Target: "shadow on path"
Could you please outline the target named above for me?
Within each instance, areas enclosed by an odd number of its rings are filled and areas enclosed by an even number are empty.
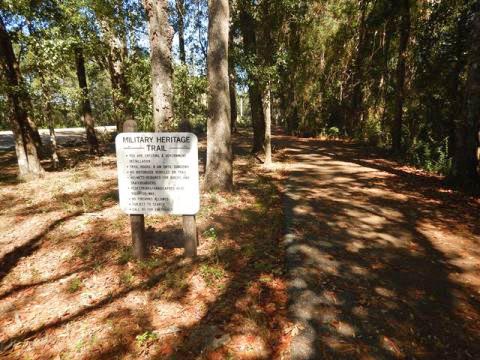
[[[387,165],[376,166],[374,162],[362,160],[358,150],[347,144],[316,141],[296,141],[288,138],[289,154],[292,161],[285,202],[288,227],[286,238],[288,265],[290,273],[290,311],[301,333],[292,340],[292,359],[387,359],[394,358],[437,359],[478,359],[480,355],[480,306],[478,289],[457,280],[468,267],[458,265],[472,254],[468,246],[478,245],[477,209],[465,209],[465,203],[461,209],[455,201],[447,201],[455,195],[435,192],[413,175],[402,172]],[[455,238],[451,236],[464,237],[461,243],[444,245]],[[478,275],[478,270],[472,268],[470,273]]]

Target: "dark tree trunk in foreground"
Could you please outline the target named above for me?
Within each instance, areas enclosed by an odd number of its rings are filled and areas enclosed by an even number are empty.
[[[37,146],[35,145],[34,134],[29,122],[34,123],[29,117],[28,111],[30,100],[26,91],[23,87],[20,70],[13,48],[10,37],[5,27],[2,19],[0,17],[0,64],[5,75],[7,83],[10,89],[8,92],[8,100],[11,109],[10,118],[12,129],[14,135],[16,152],[20,178],[37,178],[42,176],[44,172],[39,159]]]
[[[250,82],[248,92],[251,111],[253,134],[253,145],[252,152],[255,153],[263,151],[265,131],[265,122],[262,105],[262,94],[259,80],[256,75],[252,74],[251,69],[246,68]],[[246,4],[241,4],[240,9],[240,29],[242,33],[244,49],[246,54],[251,57],[256,57],[257,45],[255,30],[255,20],[244,5]]]
[[[173,30],[168,20],[168,0],[144,0],[144,6],[149,22],[150,50],[152,74],[153,117],[156,131],[170,130],[173,126],[173,110],[172,106],[173,102],[173,95],[172,78],[173,72],[171,51],[173,36]]]
[[[85,62],[83,53],[83,49],[80,47],[76,47],[75,49],[76,71],[80,89],[81,89],[81,113],[86,132],[88,146],[90,154],[99,154],[99,147],[98,142],[95,131],[94,124],[94,119],[93,115],[90,101],[86,75]]]
[[[177,21],[179,40],[179,52],[180,60],[182,64],[186,64],[185,38],[185,0],[176,0]]]
[[[455,175],[460,182],[467,183],[474,183],[479,181],[480,177],[480,14],[478,11],[473,17],[471,33],[470,49],[465,98],[465,114],[463,119],[456,124]]]
[[[228,59],[229,21],[229,5],[228,0],[209,0],[208,53],[207,59],[209,90],[208,108],[209,114],[207,126],[207,159],[205,179],[205,189],[210,190],[216,190],[231,191],[233,182],[232,173],[232,158],[230,112],[230,103]]]
[[[400,26],[399,30],[400,34],[398,54],[398,59],[396,73],[396,82],[395,109],[392,127],[392,151],[395,153],[400,153],[402,145],[403,108],[405,97],[405,83],[406,63],[407,51],[410,35],[410,28],[411,24],[410,15],[410,0],[401,0],[400,10],[401,12]]]
[[[263,152],[265,129],[265,121],[262,106],[263,100],[262,102],[261,90],[257,84],[250,84],[248,90],[252,121],[253,131],[253,144],[252,153]]]
[[[237,131],[237,121],[238,113],[236,100],[237,96],[236,85],[236,73],[234,69],[231,69],[229,76],[229,83],[230,97],[231,115],[230,113],[231,119],[231,129],[232,133],[236,133]]]

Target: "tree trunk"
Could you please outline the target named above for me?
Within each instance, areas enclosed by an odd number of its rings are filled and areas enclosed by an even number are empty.
[[[83,53],[83,49],[80,47],[76,47],[75,49],[76,71],[82,98],[81,99],[81,113],[83,121],[86,131],[87,141],[90,154],[99,154],[99,146],[95,131],[94,122],[91,105],[89,97],[89,92],[88,88],[86,75],[85,62]]]
[[[471,33],[470,48],[465,98],[465,116],[462,122],[457,123],[456,130],[455,172],[458,180],[464,183],[478,183],[480,176],[480,14],[478,11],[473,17]]]
[[[349,127],[347,130],[350,135],[354,135],[361,126],[361,115],[363,111],[363,102],[364,98],[363,83],[363,74],[364,70],[363,67],[365,55],[366,39],[366,22],[367,0],[363,0],[360,5],[361,13],[359,27],[359,40],[358,40],[356,57],[354,63],[352,78],[353,87],[352,94],[352,111],[350,115]]]
[[[177,18],[177,22],[179,38],[179,52],[180,60],[182,64],[186,64],[185,38],[185,5],[184,0],[176,0],[175,5],[176,3]]]
[[[47,121],[49,129],[50,143],[51,156],[52,164],[53,169],[57,170],[59,167],[59,157],[57,153],[57,145],[53,115],[51,103],[51,97],[46,85],[42,75],[42,81],[44,85],[42,88],[45,102],[44,107],[45,117]]]
[[[234,42],[233,41],[233,31],[229,31],[229,47],[230,45],[229,54],[229,88],[230,92],[231,122],[231,129],[232,133],[237,132],[237,115],[238,117],[237,108],[237,104],[236,100],[237,98],[236,83],[236,79],[235,60],[233,56],[233,50],[232,52]]]
[[[410,18],[410,0],[401,0],[401,15],[400,28],[399,30],[400,34],[397,66],[396,73],[396,86],[394,119],[392,127],[392,151],[395,153],[400,153],[402,146],[402,136],[403,114],[403,106],[405,98],[405,82],[406,64],[407,50],[409,41],[411,21]]]
[[[144,0],[144,6],[148,19],[149,24],[150,50],[152,74],[153,116],[155,131],[163,131],[173,128],[173,95],[172,78],[173,72],[171,51],[173,36],[173,30],[168,20],[168,0]]]
[[[382,129],[384,129],[387,122],[387,118],[388,92],[388,85],[390,81],[390,76],[388,63],[389,63],[390,50],[392,30],[391,31],[392,22],[388,20],[384,28],[383,53],[382,79],[380,92],[381,94],[382,113],[381,118]]]
[[[270,84],[267,84],[264,94],[263,99],[263,112],[265,120],[265,142],[264,146],[265,150],[265,155],[264,166],[270,166],[272,162],[271,136],[271,93]]]
[[[52,168],[56,171],[59,167],[59,157],[57,151],[57,144],[55,131],[54,127],[54,123],[52,107],[52,100],[50,91],[47,80],[44,75],[44,69],[41,65],[37,64],[37,71],[41,82],[40,86],[44,100],[43,107],[43,117],[45,121],[49,128],[50,144],[50,153],[52,164]],[[34,56],[39,58],[38,48],[34,46],[33,49]],[[29,30],[31,34],[35,34],[35,30],[33,26],[29,26]]]
[[[24,179],[33,178],[37,178],[43,176],[44,170],[41,165],[34,139],[34,133],[29,123],[34,121],[28,116],[28,111],[30,100],[27,92],[22,86],[22,80],[18,62],[17,62],[10,37],[1,18],[0,19],[0,64],[6,76],[7,83],[10,89],[7,95],[11,110],[10,119],[15,142],[15,146],[19,171],[19,177]]]
[[[124,24],[116,25],[122,29],[117,31],[116,26],[111,25],[111,20],[104,18],[100,15],[100,22],[109,49],[108,58],[109,72],[112,88],[112,96],[117,129],[118,133],[122,131],[124,121],[134,119],[134,111],[133,106],[129,103],[130,95],[130,88],[126,76],[126,66],[127,48]],[[123,22],[123,19],[118,20]]]
[[[265,136],[265,120],[263,115],[262,102],[262,95],[260,83],[258,78],[251,70],[251,69],[246,68],[250,82],[248,91],[249,95],[252,121],[253,135],[253,144],[252,153],[255,153],[263,151]],[[255,30],[255,20],[245,7],[246,6],[240,6],[240,27],[242,34],[245,53],[250,57],[256,57],[257,45]]]
[[[230,100],[231,112],[230,117],[231,115],[231,129],[232,133],[236,133],[237,131],[237,119],[238,115],[236,99],[237,98],[236,83],[236,73],[234,69],[231,69],[229,79]]]
[[[299,104],[297,100],[298,97],[296,89],[297,77],[297,68],[298,66],[296,61],[291,61],[285,70],[283,85],[286,90],[284,96],[287,102],[287,111],[286,116],[287,130],[288,134],[292,135],[296,134],[300,124],[299,113]],[[288,50],[291,54],[299,54],[301,50],[301,46],[300,25],[296,19],[291,19],[289,27]]]
[[[229,7],[228,0],[209,0],[208,50],[207,65],[209,88],[209,95],[208,106],[209,114],[207,126],[207,158],[205,180],[205,186],[207,190],[216,190],[231,191],[233,183],[232,172],[232,158],[230,112],[230,104],[228,60],[229,20]]]
[[[183,65],[186,65],[185,35],[185,0],[175,0],[175,4],[177,15],[177,27],[179,38],[179,54],[180,60]],[[179,131],[186,132],[192,132],[192,125],[188,117],[183,114],[179,116],[181,116],[179,127]],[[187,96],[186,94],[182,94],[183,97]],[[177,116],[179,115],[177,112]]]
[[[271,20],[271,2],[265,1],[260,4],[261,24],[258,35],[259,40],[257,52],[261,60],[260,62],[264,69],[269,70],[274,64],[274,56],[275,50],[273,45],[274,41],[272,37],[272,29],[274,26]],[[265,156],[264,165],[268,167],[272,162],[271,134],[272,118],[272,103],[271,82],[270,75],[264,74],[262,84],[262,110],[265,123],[264,144],[264,148]]]
[[[454,165],[453,172],[455,174],[455,166],[458,158],[456,137],[457,125],[461,125],[464,119],[465,114],[464,110],[465,100],[462,96],[458,96],[464,89],[465,82],[463,77],[467,69],[468,60],[466,55],[469,51],[470,45],[469,41],[474,39],[469,34],[470,29],[468,26],[469,23],[468,18],[470,14],[469,11],[465,11],[458,17],[457,24],[457,28],[455,40],[455,48],[454,52],[456,60],[452,67],[447,80],[448,98],[452,99],[448,111],[448,121],[446,125],[448,133],[448,156],[453,158]]]

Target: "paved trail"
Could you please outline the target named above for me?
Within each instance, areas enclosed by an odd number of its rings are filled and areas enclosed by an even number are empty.
[[[63,128],[61,129],[56,129],[55,131],[58,145],[65,145],[84,144],[86,141],[85,128]],[[13,133],[10,131],[0,131],[0,150],[14,150],[14,144]],[[99,126],[95,128],[97,135],[104,135],[112,133],[116,131],[116,126]],[[43,144],[48,145],[50,144],[50,137],[48,129],[40,129],[39,131]]]
[[[438,179],[417,174],[381,159],[369,156],[359,148],[346,144],[283,138],[283,145],[289,147],[290,162],[286,201],[288,232],[286,239],[290,276],[291,314],[297,324],[292,349],[292,359],[480,359],[480,242],[479,219],[480,207],[474,199],[442,190]]]

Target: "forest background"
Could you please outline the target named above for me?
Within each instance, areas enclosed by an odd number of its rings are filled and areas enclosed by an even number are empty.
[[[467,185],[478,183],[479,76],[478,72],[480,37],[479,2],[472,0],[367,0],[264,1],[230,0],[229,64],[232,126],[253,126],[252,152],[263,152],[265,132],[265,102],[271,104],[274,124],[283,126],[289,133],[304,136],[349,137],[388,149],[406,162],[443,175]],[[141,2],[129,0],[4,1],[0,2],[3,68],[0,85],[0,129],[11,129],[14,110],[13,101],[21,102],[34,126],[53,128],[83,126],[86,120],[85,111],[90,106],[91,122],[97,125],[117,124],[118,129],[126,118],[134,117],[143,131],[153,130],[150,56],[147,15]],[[168,6],[169,24],[163,24],[173,30],[173,75],[174,117],[166,128],[205,132],[208,114],[207,48],[208,0],[172,0],[163,2]],[[18,72],[18,84],[9,81],[5,45],[6,38],[11,43]],[[84,85],[81,79],[82,63],[84,68]]]

